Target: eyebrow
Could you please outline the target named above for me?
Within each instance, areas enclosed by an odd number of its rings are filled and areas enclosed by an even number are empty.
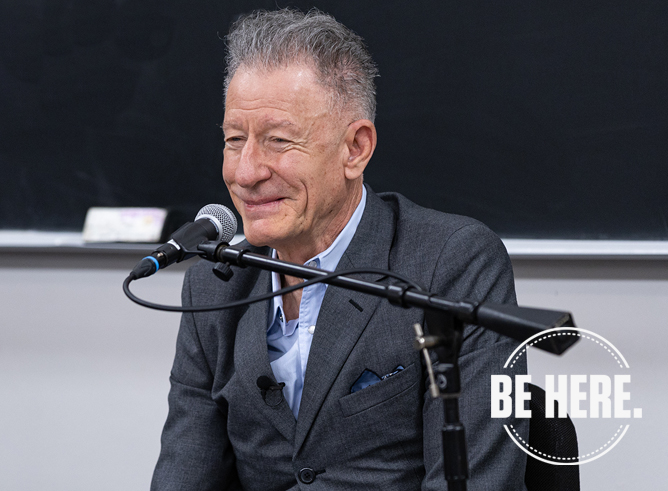
[[[288,120],[268,118],[260,121],[260,126],[264,129],[271,129],[281,127],[286,127],[295,126],[295,124]],[[239,129],[243,127],[243,124],[235,120],[224,122],[221,126],[224,132],[227,129]]]

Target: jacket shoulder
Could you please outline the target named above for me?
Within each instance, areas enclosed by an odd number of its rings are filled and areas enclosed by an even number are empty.
[[[468,299],[478,301],[493,301],[498,303],[513,302],[515,298],[512,266],[503,242],[489,227],[475,219],[425,208],[396,193],[384,193],[379,197],[393,210],[396,226],[390,256],[391,269],[402,270],[408,275],[420,280],[425,287],[444,296],[454,299]]]
[[[380,193],[379,197],[392,209],[396,222],[396,236],[395,241],[397,245],[411,242],[413,247],[427,246],[432,249],[439,243],[443,245],[451,240],[455,242],[470,240],[478,243],[482,242],[502,244],[497,235],[483,223],[473,218],[465,216],[443,212],[423,207],[414,203],[399,193]]]

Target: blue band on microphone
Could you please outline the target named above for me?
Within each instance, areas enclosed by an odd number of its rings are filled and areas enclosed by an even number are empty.
[[[155,271],[157,272],[159,269],[160,268],[159,263],[155,257],[151,256],[147,256],[143,259],[149,259],[153,261],[155,265]]]

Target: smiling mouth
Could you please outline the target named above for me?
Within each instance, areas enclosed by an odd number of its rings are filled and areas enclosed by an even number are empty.
[[[242,200],[247,207],[260,207],[274,204],[280,202],[285,198],[268,198],[270,199],[247,200]]]
[[[247,217],[255,215],[256,219],[263,215],[275,213],[279,207],[284,198],[270,198],[266,199],[242,200]]]

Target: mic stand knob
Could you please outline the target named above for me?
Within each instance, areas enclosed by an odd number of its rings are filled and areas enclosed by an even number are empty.
[[[212,270],[216,277],[226,282],[230,280],[233,277],[234,273],[230,266],[226,263],[218,262]]]

